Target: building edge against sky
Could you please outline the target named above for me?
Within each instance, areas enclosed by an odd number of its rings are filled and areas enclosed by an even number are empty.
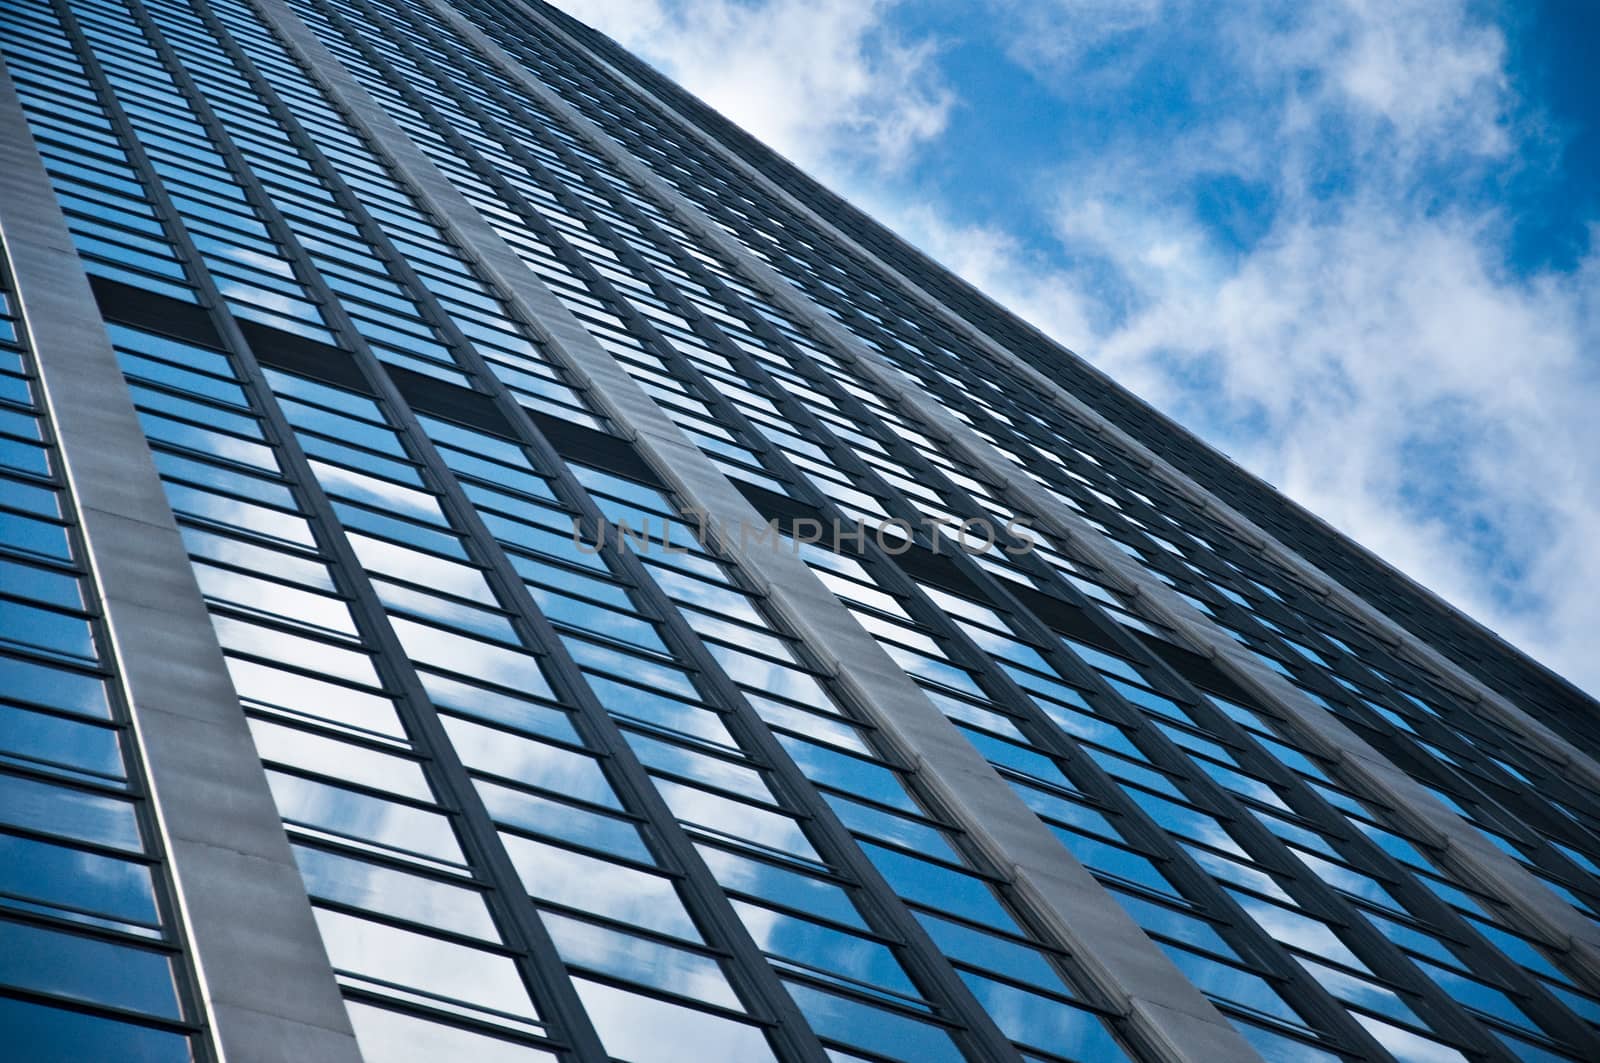
[[[825,219],[833,230],[873,254],[1009,351],[1045,374],[1260,528],[1270,530],[1333,581],[1361,595],[1364,601],[1505,696],[1537,696],[1548,722],[1562,721],[1582,732],[1595,702],[1591,696],[1338,531],[1192,435],[1184,426],[1144,403],[1095,368],[961,278],[924,255],[616,43],[554,7],[547,13],[628,75],[712,133],[722,145]]]
[[[19,0],[0,11],[4,332],[0,337],[0,1027],[26,1059],[601,1060],[1582,1059],[1600,1057],[1600,775],[1589,699],[1387,569],[863,218],[609,43],[544,5],[516,0]],[[673,548],[601,535],[622,523],[676,528]]]

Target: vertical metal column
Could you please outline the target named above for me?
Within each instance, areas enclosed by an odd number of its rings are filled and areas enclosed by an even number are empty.
[[[262,768],[108,337],[9,76],[0,68],[0,222],[50,412],[132,719],[132,730],[148,771],[153,806],[218,1057],[231,1063],[360,1063],[361,1058]]]

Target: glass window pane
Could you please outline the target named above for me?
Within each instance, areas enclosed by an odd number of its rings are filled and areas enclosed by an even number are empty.
[[[518,968],[510,958],[338,912],[316,908],[316,920],[334,968],[371,979],[396,984],[487,1009],[535,1019],[539,1017],[525,989]]]
[[[308,892],[314,896],[336,901],[442,929],[497,942],[499,938],[482,896],[477,891],[376,864],[355,857],[297,844],[292,848]]]
[[[866,925],[846,891],[838,885],[764,861],[733,853],[723,849],[697,842],[696,847],[715,878],[725,889],[744,893],[836,922],[866,929]]]
[[[500,723],[518,730],[554,738],[577,745],[582,743],[568,713],[553,707],[539,704],[425,670],[419,670],[418,675],[431,701],[439,708]]]
[[[0,1030],[6,1031],[6,1038],[12,1045],[27,1045],[27,1063],[83,1063],[90,1060],[115,1060],[127,1063],[190,1063],[192,1056],[188,1038],[171,1032],[0,996]]]
[[[346,1004],[363,1058],[369,1063],[439,1063],[470,1060],[474,1063],[555,1063],[557,1055],[534,1047],[502,1040],[439,1022],[349,999]]]
[[[7,834],[0,834],[0,892],[44,903],[86,910],[121,920],[153,926],[159,921],[150,869],[135,862]]]
[[[819,1036],[917,1063],[961,1063],[964,1057],[946,1031],[938,1027],[796,982],[786,982],[786,987],[807,1020]]]
[[[1055,970],[1038,950],[998,936],[924,912],[916,912],[917,917],[939,948],[947,957],[998,973],[1030,984],[1068,994],[1069,990]]]
[[[961,971],[961,977],[1006,1036],[1016,1041],[1077,1059],[1096,1062],[1129,1059],[1099,1018],[1070,1004],[967,971]]]
[[[621,810],[621,805],[597,760],[590,756],[527,737],[444,715],[442,721],[456,751],[466,767],[499,775],[525,785],[534,786],[562,795]]]
[[[418,762],[318,734],[252,717],[249,727],[258,752],[263,759],[338,778],[343,781],[430,802],[435,798]]]
[[[406,733],[390,700],[375,694],[361,692],[345,686],[290,672],[262,663],[227,657],[225,661],[236,689],[242,699],[261,705],[277,707],[297,713],[396,738],[404,738]]]
[[[139,1011],[167,1018],[179,1018],[180,1012],[169,959],[161,954],[88,937],[0,920],[0,983],[81,1000]]]
[[[339,787],[332,784],[268,770],[268,781],[281,815],[287,821],[457,863],[464,861],[449,820],[443,815]]]
[[[912,997],[921,995],[887,945],[748,902],[734,900],[732,905],[758,946],[765,952]]]
[[[391,625],[408,655],[419,663],[443,670],[456,672],[510,689],[548,698],[554,696],[535,657],[525,652],[486,642],[397,616],[391,618]]]
[[[0,706],[0,752],[26,758],[32,761],[54,764],[79,771],[121,779],[125,774],[116,730],[107,727],[10,706]]]
[[[0,822],[130,850],[140,850],[141,839],[132,804],[125,800],[11,775],[0,772]]]
[[[111,719],[111,710],[103,682],[95,677],[38,663],[0,655],[0,694],[9,699],[31,702],[101,719]],[[4,541],[4,527],[0,525],[0,541]]]
[[[652,863],[652,856],[637,827],[627,821],[521,790],[485,781],[478,781],[476,788],[491,816],[501,823],[533,832],[546,834],[578,844],[600,849],[644,863]]]
[[[559,953],[567,963],[732,1009],[739,1009],[740,1002],[718,963],[703,955],[631,934],[545,911],[542,917]]]
[[[694,787],[663,779],[656,779],[656,787],[676,818],[732,837],[815,861],[821,859],[809,843],[798,823],[789,817]]]
[[[706,1063],[711,1060],[738,1061],[742,1063],[776,1063],[776,1059],[760,1028],[584,978],[574,978],[574,985],[609,1055],[635,1063]]]
[[[983,882],[974,876],[926,862],[908,854],[866,843],[861,848],[898,893],[907,899],[1000,929],[1020,934],[1020,930]]]

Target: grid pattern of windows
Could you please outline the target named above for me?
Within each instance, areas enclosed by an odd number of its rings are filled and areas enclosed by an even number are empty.
[[[1094,956],[1080,955],[995,842],[944,797],[951,785],[887,732],[864,687],[820,649],[751,562],[744,529],[719,526],[562,337],[575,327],[768,525],[756,534],[805,563],[821,596],[1028,814],[1055,859],[1083,869],[1226,1024],[1266,1060],[1578,1060],[1600,1056],[1600,974],[1351,765],[1331,761],[1268,692],[1219,668],[1106,566],[1107,550],[1123,555],[1428,792],[1586,924],[1600,925],[1600,792],[1555,751],[1491,713],[1419,655],[1328,600],[1121,440],[987,350],[965,295],[936,305],[891,273],[932,271],[872,232],[841,242],[809,211],[823,195],[586,29],[522,0],[18,0],[0,10],[0,50],[96,299],[264,769],[362,1054],[373,1063],[452,1059],[931,1061],[1165,1059],[1179,1050],[1148,1035]],[[17,850],[0,882],[0,1001],[24,1026],[62,1030],[51,995],[150,1038],[149,1059],[189,1058],[192,1012],[140,800],[44,417],[12,314],[1,369],[0,698],[0,841]],[[544,321],[440,206],[443,196],[470,208],[565,315]],[[984,446],[1097,536],[1098,554],[973,459]],[[926,415],[935,406],[979,442],[956,440]],[[111,1037],[85,1017],[55,1037]],[[46,985],[23,960],[62,955]],[[396,135],[424,164],[395,162]],[[614,63],[677,109],[630,87]]]

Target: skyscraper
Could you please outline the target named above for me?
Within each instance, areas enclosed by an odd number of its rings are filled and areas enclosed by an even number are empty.
[[[1600,1058],[1600,750],[1593,701],[1371,557],[865,218],[606,39],[534,0],[10,0],[0,7],[0,289],[0,1055],[24,1061],[625,1061],[1580,1060]]]

